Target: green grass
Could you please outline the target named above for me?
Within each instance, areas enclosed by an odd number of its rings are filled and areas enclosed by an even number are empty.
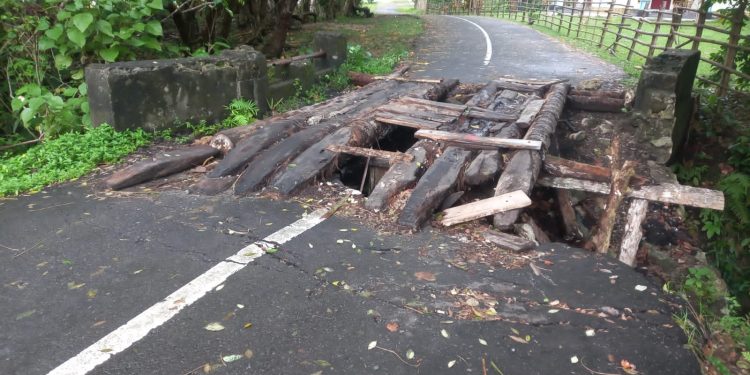
[[[152,136],[141,130],[118,132],[106,124],[81,133],[68,133],[31,148],[24,153],[16,155],[6,154],[0,158],[0,196],[14,195],[28,191],[36,191],[48,185],[75,179],[87,173],[100,164],[115,162],[139,148],[150,144]]]

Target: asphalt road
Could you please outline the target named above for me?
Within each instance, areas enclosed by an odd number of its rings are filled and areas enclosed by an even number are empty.
[[[230,196],[204,197],[177,191],[112,194],[75,182],[34,194],[0,201],[0,373],[12,375],[61,374],[437,374],[466,373],[545,374],[621,373],[621,360],[632,362],[642,374],[700,374],[696,359],[683,347],[686,338],[672,320],[675,300],[661,292],[659,283],[614,261],[554,243],[533,253],[538,268],[494,269],[475,263],[458,269],[452,264],[458,248],[472,245],[429,229],[414,235],[384,234],[360,221],[335,215],[329,218],[298,203]]]
[[[456,78],[463,82],[483,83],[498,77],[545,80],[552,79],[567,79],[574,84],[583,80],[597,78],[607,81],[615,81],[625,77],[624,72],[617,67],[590,55],[565,45],[553,38],[523,25],[488,17],[468,16],[439,16],[431,15],[425,17],[426,33],[419,41],[416,53],[416,63],[410,74],[417,78]]]

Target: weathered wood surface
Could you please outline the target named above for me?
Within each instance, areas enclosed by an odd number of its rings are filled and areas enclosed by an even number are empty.
[[[281,167],[308,148],[336,129],[337,127],[335,123],[326,123],[317,126],[309,127],[301,131],[296,133],[271,147],[265,151],[248,164],[248,166],[240,176],[234,186],[234,193],[238,195],[243,195],[260,190],[264,185],[267,179]]]
[[[478,186],[491,181],[497,176],[502,164],[500,151],[494,150],[484,150],[478,154],[465,170],[463,181],[467,184],[473,186]]]
[[[418,129],[436,129],[445,123],[403,115],[384,112],[380,112],[375,115],[375,120],[382,123],[387,124],[401,126]]]
[[[643,232],[641,226],[646,217],[648,205],[648,201],[643,199],[631,199],[627,214],[627,221],[625,226],[624,233],[620,246],[619,260],[624,263],[632,267],[635,266],[636,258]]]
[[[621,167],[612,171],[612,181],[610,184],[610,190],[605,208],[600,217],[597,224],[592,232],[590,240],[585,244],[584,248],[606,254],[609,250],[612,232],[616,221],[618,211],[621,203],[624,199],[629,187],[629,180],[633,176],[635,169],[635,161],[626,161]],[[613,165],[619,165],[616,161]]]
[[[365,201],[365,208],[372,210],[381,210],[385,208],[392,197],[404,190],[410,188],[429,167],[434,159],[435,152],[439,147],[436,142],[425,140],[420,140],[407,150],[406,153],[414,157],[414,161],[409,163],[398,163],[392,166],[377,183]]]
[[[472,107],[467,109],[465,115],[466,117],[486,120],[493,121],[515,121],[519,117],[515,114],[511,114],[491,111],[479,109],[479,108]]]
[[[495,195],[501,195],[511,191],[520,190],[529,195],[536,181],[542,162],[541,153],[549,147],[551,137],[556,128],[559,117],[563,109],[568,89],[568,85],[560,83],[550,87],[543,106],[525,135],[524,139],[542,142],[543,151],[520,150],[515,152],[505,167],[495,188]],[[503,229],[510,229],[517,220],[521,210],[511,210],[494,215],[493,223],[496,228]]]
[[[544,161],[543,168],[546,173],[555,177],[566,177],[603,182],[609,182],[611,173],[609,168],[583,163],[557,157],[551,155],[547,155]],[[649,179],[643,176],[636,175],[631,178],[632,186],[641,186],[647,183]]]
[[[502,248],[516,252],[524,252],[533,249],[536,245],[535,243],[524,238],[501,232],[492,230],[488,230],[483,233],[484,239]]]
[[[171,175],[203,164],[206,160],[219,154],[219,150],[206,145],[198,145],[182,149],[165,152],[163,155],[154,160],[139,162],[115,173],[106,180],[106,185],[115,190],[121,189],[154,179]]]
[[[381,150],[369,148],[357,147],[341,145],[331,145],[326,147],[326,150],[336,153],[343,153],[357,156],[373,158],[378,158],[386,161],[391,164],[399,162],[411,162],[414,160],[414,156],[406,153]]]
[[[408,95],[420,96],[438,100],[445,96],[449,89],[458,83],[454,80],[447,80],[438,85],[411,83],[399,84],[396,89],[380,92],[386,99],[380,102],[372,100],[365,103],[362,111],[348,127],[349,131],[343,131],[335,133],[318,143],[314,144],[293,160],[294,168],[286,170],[275,178],[271,184],[273,188],[283,195],[292,194],[321,175],[326,176],[333,172],[338,154],[324,150],[330,145],[366,146],[371,145],[391,132],[393,127],[381,124],[370,119],[380,106]]]
[[[188,188],[189,193],[194,194],[208,195],[210,196],[218,194],[228,189],[237,180],[237,176],[229,175],[231,176],[226,176],[214,178],[202,178]]]
[[[481,94],[481,90],[472,100],[471,102],[464,105],[460,104],[447,103],[413,98],[405,98],[401,99],[401,103],[420,105],[422,110],[435,111],[438,113],[448,115],[452,113],[456,116],[463,115],[470,118],[483,119],[491,121],[515,121],[518,117],[518,115],[492,111],[482,107],[481,105],[491,105],[494,98],[483,94]]]
[[[524,129],[528,128],[533,120],[537,115],[541,109],[545,101],[542,99],[535,99],[530,101],[524,108],[517,120],[515,121],[518,126]]]
[[[521,191],[515,191],[509,193],[477,201],[463,205],[447,209],[443,213],[443,217],[440,222],[445,226],[449,226],[474,220],[489,216],[512,209],[516,209],[526,207],[532,203],[529,197]]]
[[[305,125],[304,120],[294,119],[282,119],[277,121],[269,122],[259,128],[250,136],[241,140],[233,147],[207,176],[209,178],[216,178],[241,172],[245,165],[250,162],[268,147],[282,139],[286,138],[300,129]]]
[[[447,148],[429,168],[413,190],[398,219],[398,223],[415,231],[426,221],[449,194],[453,192],[460,181],[459,179],[465,167],[474,155],[472,151],[466,150],[451,146]],[[467,104],[471,106],[481,102],[492,104],[497,92],[497,84],[490,82],[481,89]],[[490,126],[479,126],[479,129],[472,129],[468,122],[463,130],[471,130],[481,136],[488,133],[492,123],[484,124]]]
[[[532,236],[529,239],[534,241],[538,244],[545,244],[551,242],[550,238],[531,216],[527,214],[522,214],[521,219],[521,223],[514,224],[517,234],[520,234],[520,228],[524,232],[528,233]]]
[[[604,97],[624,99],[626,96],[626,91],[622,90],[582,90],[574,88],[570,88],[569,95],[580,96],[589,96]]]
[[[379,107],[380,112],[376,115],[381,115],[387,117],[390,115],[398,115],[405,116],[432,121],[442,124],[446,124],[456,120],[459,116],[450,111],[446,114],[436,112],[429,109],[423,109],[419,108],[415,105],[408,106],[400,103],[397,101]]]
[[[481,150],[496,150],[500,148],[527,150],[540,150],[542,146],[542,141],[532,140],[506,139],[502,138],[478,136],[473,134],[446,132],[446,131],[422,129],[415,133],[415,138],[428,139],[468,149]]]
[[[610,112],[617,113],[621,112],[625,106],[625,99],[618,98],[591,96],[568,95],[568,100],[570,108],[587,111],[596,112]]]
[[[565,233],[566,239],[583,239],[583,234],[576,218],[576,214],[572,202],[570,192],[567,190],[561,189],[557,189],[556,192],[558,206]]]
[[[676,184],[661,184],[659,185],[648,185],[629,191],[625,196],[629,198],[636,198],[671,204],[677,204],[709,209],[720,210],[724,210],[724,197],[723,192],[719,191]],[[543,177],[536,182],[541,186],[563,189],[578,190],[601,194],[608,194],[610,190],[609,184],[571,178],[555,177]]]

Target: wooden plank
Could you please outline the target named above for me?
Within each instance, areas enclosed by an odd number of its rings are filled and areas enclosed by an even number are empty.
[[[672,204],[678,204],[702,208],[707,208],[722,211],[724,208],[724,197],[723,192],[719,191],[676,184],[645,185],[636,190],[634,189],[627,193],[625,197],[643,199],[658,202]],[[608,194],[610,189],[608,183],[596,182],[572,178],[556,177],[542,177],[536,183],[541,186],[563,189],[586,191],[601,194]]]
[[[621,242],[620,249],[619,260],[624,263],[632,267],[635,266],[637,253],[642,236],[642,230],[641,226],[646,217],[648,201],[643,199],[632,199],[627,214],[628,219],[625,226],[623,238]]]
[[[466,105],[456,104],[434,101],[425,99],[417,98],[409,96],[410,97],[403,97],[398,100],[398,102],[407,103],[412,103],[435,107],[453,111],[459,114],[463,113],[469,107]]]
[[[486,120],[493,121],[515,121],[519,117],[514,114],[510,114],[493,111],[486,110],[479,108],[474,107],[470,107],[465,114],[466,117]]]
[[[501,232],[492,230],[488,230],[483,233],[484,239],[502,248],[516,252],[524,252],[533,249],[536,245],[535,243],[524,238]]]
[[[565,159],[556,156],[546,155],[543,166],[545,172],[554,177],[567,177],[588,180],[603,182],[608,182],[610,179],[610,169],[605,167],[588,164]],[[641,186],[645,184],[650,180],[646,177],[637,175],[631,179],[632,186]]]
[[[391,198],[402,191],[411,187],[431,164],[434,159],[435,151],[438,147],[437,143],[429,140],[420,140],[405,152],[413,156],[415,162],[407,163],[398,163],[390,167],[386,173],[377,183],[365,202],[365,208],[372,210],[381,210],[385,208]]]
[[[438,122],[442,124],[445,124],[455,120],[458,118],[458,114],[452,111],[447,112],[443,111],[434,111],[441,109],[437,108],[429,108],[427,109],[419,107],[416,105],[406,105],[395,103],[390,104],[379,107],[379,111],[422,119]]]
[[[118,190],[144,182],[177,173],[196,166],[202,165],[205,160],[219,154],[219,150],[207,145],[198,145],[183,149],[168,151],[156,159],[140,162],[119,171],[115,173],[106,180],[106,185],[114,190]]]
[[[516,121],[516,124],[520,127],[524,129],[528,128],[533,120],[537,115],[541,109],[545,101],[542,99],[534,99],[529,102],[525,107]]]
[[[395,125],[418,129],[437,129],[443,123],[422,119],[389,113],[387,112],[378,112],[375,116],[375,120],[384,124]]]
[[[414,160],[414,156],[409,154],[398,152],[394,152],[369,148],[357,147],[342,145],[328,145],[326,150],[336,153],[344,153],[358,156],[383,159],[388,161],[391,164],[399,162],[411,162]]]
[[[444,216],[441,220],[441,224],[448,226],[474,220],[509,210],[526,207],[532,204],[530,198],[521,190],[477,201],[467,204],[447,209],[443,212]]]
[[[558,205],[566,236],[566,239],[581,239],[583,235],[577,220],[574,208],[573,207],[569,190],[557,189],[556,192]]]
[[[444,131],[423,129],[416,132],[414,137],[424,139],[430,139],[435,141],[442,142],[464,148],[479,150],[495,150],[499,148],[504,148],[530,150],[539,150],[542,145],[542,141],[530,140],[509,139],[490,137],[486,137],[462,133],[455,133]]]

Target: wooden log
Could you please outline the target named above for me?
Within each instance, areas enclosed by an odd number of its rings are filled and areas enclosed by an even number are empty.
[[[400,152],[396,152],[367,148],[339,145],[329,145],[326,150],[336,153],[344,153],[364,157],[381,159],[386,161],[390,164],[401,162],[408,163],[414,161],[414,156],[412,155]]]
[[[558,189],[556,192],[557,201],[564,230],[566,239],[571,240],[578,240],[583,238],[583,234],[577,221],[575,211],[572,204],[570,193],[568,190]]]
[[[534,99],[529,102],[524,108],[520,115],[516,121],[516,124],[523,129],[527,129],[530,125],[533,120],[537,115],[541,109],[545,101],[542,99]]]
[[[477,201],[456,207],[450,208],[443,211],[443,217],[440,222],[445,226],[449,226],[474,220],[512,209],[516,209],[526,207],[532,203],[529,197],[521,191],[515,191],[513,192]]]
[[[511,191],[521,190],[528,195],[533,187],[538,175],[542,162],[540,151],[520,150],[515,152],[505,167],[495,189],[495,195],[501,195]],[[540,112],[532,123],[524,139],[542,142],[542,153],[549,147],[551,137],[556,128],[558,119],[563,109],[568,88],[567,84],[556,84],[551,87]],[[493,217],[493,224],[496,228],[509,229],[518,218],[521,210],[512,210],[497,214]]]
[[[434,107],[439,108],[444,110],[453,111],[459,114],[463,113],[468,107],[467,105],[441,102],[430,100],[412,97],[403,97],[398,100],[398,102],[410,104],[411,103],[423,105],[429,107]]]
[[[188,188],[189,193],[193,194],[210,195],[216,195],[230,188],[233,183],[237,180],[237,176],[222,176],[224,177],[212,178],[202,178]]]
[[[723,192],[719,191],[676,184],[645,185],[637,189],[633,189],[626,194],[626,197],[643,199],[656,202],[671,204],[677,204],[701,208],[707,208],[717,210],[724,210],[724,197]],[[538,185],[553,188],[585,191],[600,194],[608,194],[610,187],[607,183],[596,182],[571,178],[553,177],[544,177],[537,181]]]
[[[383,114],[383,116],[394,115],[408,116],[410,117],[432,121],[442,124],[449,123],[456,120],[459,116],[455,115],[449,115],[438,113],[434,111],[424,110],[419,109],[414,106],[409,106],[400,104],[396,103],[391,103],[380,107],[378,114]]]
[[[539,244],[545,244],[551,242],[547,235],[536,222],[533,218],[526,214],[522,214],[522,223],[514,224],[514,229],[517,234],[522,237],[526,238]]]
[[[349,133],[339,132],[322,141],[311,146],[292,161],[296,166],[292,169],[288,169],[274,179],[272,183],[273,188],[283,195],[291,194],[321,175],[328,175],[334,171],[338,154],[324,150],[330,145],[369,146],[385,136],[392,130],[391,126],[384,125],[372,120],[371,117],[379,106],[404,95],[424,96],[443,91],[427,84],[403,83],[391,90],[381,92],[382,97],[377,101],[371,100],[363,104],[366,108],[363,112],[358,114],[355,122],[351,124]],[[444,85],[453,85],[454,82],[446,81]]]
[[[516,252],[525,252],[534,248],[537,244],[524,238],[509,234],[492,230],[487,230],[483,233],[484,239],[502,248]]]
[[[347,72],[347,76],[352,84],[360,87],[365,86],[374,82],[376,82],[372,75],[364,73],[350,71]]]
[[[613,171],[612,176],[612,181],[610,184],[610,190],[605,209],[592,233],[590,240],[584,246],[585,248],[600,253],[607,253],[610,246],[611,236],[614,226],[618,209],[627,192],[630,179],[634,173],[635,162],[631,161],[626,161],[621,167]]]
[[[429,139],[468,149],[481,150],[496,150],[499,148],[503,148],[527,150],[537,150],[541,149],[542,141],[530,140],[508,139],[493,137],[484,137],[471,134],[457,133],[435,130],[422,129],[415,133],[415,138],[425,139]]]
[[[372,210],[381,210],[385,208],[391,198],[402,191],[411,187],[431,164],[434,159],[435,152],[439,147],[437,143],[429,140],[420,140],[407,150],[406,153],[414,157],[414,161],[410,163],[398,163],[392,166],[377,183],[373,189],[365,202],[365,208]]]
[[[470,107],[465,114],[466,117],[486,120],[495,121],[515,121],[518,117],[517,115],[480,109],[475,107]]]
[[[115,173],[106,180],[106,185],[112,189],[117,190],[138,184],[147,181],[177,173],[202,164],[208,159],[219,154],[219,150],[206,145],[198,145],[182,149],[169,151],[165,153],[157,159],[140,162],[119,171]]]
[[[394,114],[386,112],[380,112],[375,115],[375,120],[384,124],[395,125],[418,129],[436,129],[444,123],[412,117]]]
[[[292,119],[282,119],[277,121],[271,122],[256,130],[251,136],[241,140],[233,147],[207,176],[209,178],[216,178],[241,172],[243,168],[268,147],[296,132],[304,125],[304,121]],[[216,135],[215,138],[222,135]]]
[[[464,168],[472,158],[474,152],[450,146],[444,152],[430,167],[414,188],[397,221],[400,225],[405,226],[415,231],[427,220],[448,195],[452,193],[460,181],[460,177]],[[497,90],[497,84],[490,82],[481,89],[479,93],[467,102],[467,107],[473,106],[480,102],[492,104]],[[493,123],[488,123],[476,129],[471,129],[470,122],[464,124],[463,130],[471,130],[481,136],[487,134]],[[485,100],[491,96],[492,100]]]
[[[475,157],[466,169],[463,181],[467,184],[473,186],[478,186],[493,180],[497,176],[502,164],[500,151],[494,150],[484,150]]]
[[[337,128],[336,123],[326,123],[316,126],[307,128],[287,138],[268,149],[249,163],[247,167],[234,185],[234,193],[238,195],[244,195],[259,190],[270,176],[289,161],[333,131]]]
[[[568,102],[570,107],[574,109],[595,112],[607,112],[620,113],[625,107],[625,99],[617,98],[593,96],[586,96],[568,95]]]
[[[546,173],[555,177],[566,177],[603,182],[608,182],[610,179],[610,169],[605,167],[582,163],[550,155],[546,155],[543,166]],[[631,180],[632,186],[641,186],[647,183],[649,179],[643,176],[635,175]]]
[[[643,232],[641,226],[646,217],[648,205],[648,201],[643,199],[631,199],[627,215],[627,221],[625,226],[624,233],[620,246],[619,260],[629,266],[634,267],[636,262],[636,258]]]

